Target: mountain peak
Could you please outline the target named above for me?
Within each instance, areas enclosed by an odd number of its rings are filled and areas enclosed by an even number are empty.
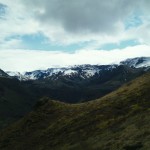
[[[125,61],[121,61],[120,64],[123,65],[128,65],[128,66],[137,68],[146,67],[150,66],[150,57],[138,57],[134,58],[126,59]]]

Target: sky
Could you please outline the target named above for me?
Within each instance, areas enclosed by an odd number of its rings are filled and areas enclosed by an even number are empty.
[[[0,68],[6,71],[21,71],[19,72],[30,71],[40,69],[46,69],[52,67],[62,67],[83,64],[113,64],[125,59],[144,56],[150,56],[150,0],[0,0]]]

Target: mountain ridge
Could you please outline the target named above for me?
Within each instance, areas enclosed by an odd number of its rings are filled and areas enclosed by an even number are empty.
[[[36,80],[48,78],[52,76],[69,76],[67,77],[74,76],[79,76],[82,78],[88,78],[92,77],[97,74],[101,74],[102,71],[108,70],[112,70],[121,65],[126,65],[130,67],[137,68],[146,68],[150,66],[150,57],[137,57],[135,58],[127,59],[123,61],[122,60],[119,64],[105,65],[88,65],[90,64],[82,65],[76,65],[71,67],[55,68],[49,68],[45,70],[37,70],[29,72],[26,72],[22,74],[18,72],[12,72],[8,71],[7,73],[12,77],[15,77],[19,79],[20,80]]]

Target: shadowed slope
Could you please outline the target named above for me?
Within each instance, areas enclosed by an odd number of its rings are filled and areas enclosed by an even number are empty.
[[[36,98],[29,89],[23,86],[17,79],[7,78],[3,76],[4,77],[0,77],[0,129],[6,127],[4,126],[8,126],[8,124],[20,118],[26,114],[27,112],[31,111],[34,104],[35,103],[37,103],[34,101],[37,101]]]
[[[148,73],[125,85],[116,91],[111,93],[100,99],[93,101],[85,103],[79,104],[68,104],[50,100],[46,99],[46,98],[37,103],[35,110],[19,121],[8,128],[4,130],[0,133],[0,150],[8,150],[12,149],[19,150],[50,150],[74,150],[78,149],[85,150],[98,150],[96,149],[105,150],[139,150],[148,150],[150,146],[150,127],[149,129],[150,121],[150,74]]]

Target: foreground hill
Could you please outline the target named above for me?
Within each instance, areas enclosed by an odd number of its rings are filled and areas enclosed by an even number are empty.
[[[25,117],[18,122],[12,125],[8,128],[4,130],[0,133],[0,150],[8,150],[12,149],[19,150],[74,150],[78,149],[79,150],[98,150],[96,149],[105,150],[148,150],[150,147],[150,127],[149,129],[150,121],[150,73],[148,73],[125,85],[116,91],[111,93],[100,99],[93,101],[80,104],[68,104],[51,100],[46,98],[38,102],[34,111],[30,113]]]

